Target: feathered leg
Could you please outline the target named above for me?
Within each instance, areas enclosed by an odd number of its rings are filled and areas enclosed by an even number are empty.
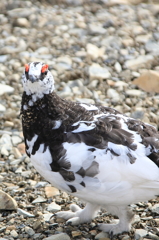
[[[131,223],[133,222],[134,214],[128,207],[122,206],[107,206],[107,208],[108,212],[119,217],[119,223],[117,224],[101,224],[99,225],[99,229],[105,232],[109,232],[109,233],[114,235],[122,232],[126,232],[130,231],[131,227]]]
[[[100,207],[100,206],[94,204],[88,203],[87,203],[84,209],[82,209],[78,206],[76,204],[72,204],[70,207],[70,210],[72,211],[62,211],[55,214],[57,217],[62,218],[66,220],[67,220],[66,224],[78,225],[78,224],[90,222],[93,218],[95,218]]]

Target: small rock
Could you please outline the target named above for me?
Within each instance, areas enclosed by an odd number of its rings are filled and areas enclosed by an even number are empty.
[[[61,210],[61,206],[60,206],[54,202],[53,202],[47,206],[47,210],[51,212],[56,212]]]
[[[0,104],[0,112],[5,112],[6,111],[6,107],[4,105]]]
[[[45,189],[45,193],[48,199],[49,198],[55,196],[60,195],[60,193],[58,189],[54,187],[50,186],[46,186]]]
[[[17,204],[15,200],[10,196],[6,193],[0,190],[0,210],[16,210],[17,208]]]
[[[122,68],[119,62],[116,62],[114,66],[116,71],[119,73],[122,71]]]
[[[121,97],[115,89],[111,88],[110,87],[107,91],[107,96],[112,99],[116,101],[118,101],[122,98]]]
[[[19,158],[23,156],[22,155],[18,149],[19,148],[13,147],[13,153],[15,157],[15,158]]]
[[[0,95],[3,95],[5,93],[13,93],[14,92],[14,88],[10,86],[3,84],[0,83]]]
[[[20,215],[22,215],[26,217],[35,217],[35,215],[31,214],[28,212],[22,209],[18,208],[17,211]]]
[[[13,145],[15,146],[23,141],[22,140],[19,136],[12,136],[12,139],[11,137]]]
[[[126,93],[128,95],[134,97],[139,97],[143,95],[145,93],[140,90],[134,89],[129,89],[131,90],[127,90]]]
[[[154,55],[159,55],[159,44],[156,42],[152,41],[148,41],[145,45],[145,48],[147,52],[150,52],[156,54]]]
[[[35,199],[32,203],[33,204],[38,203],[42,203],[48,201],[46,199],[41,196],[37,196],[39,197]]]
[[[48,222],[53,215],[54,214],[48,213],[44,213],[46,214],[43,214],[44,221],[47,222]]]
[[[155,204],[151,209],[152,212],[158,214],[159,214],[159,204]]]
[[[43,182],[45,181],[41,182],[43,181],[39,182],[35,185],[35,188],[40,188],[45,186],[49,183],[47,182]]]
[[[132,70],[138,70],[136,69],[146,68],[150,67],[153,62],[154,58],[152,55],[146,55],[144,56],[139,56],[139,57],[135,59],[127,60],[125,63],[125,67]]]
[[[44,240],[71,240],[69,236],[68,235],[64,233],[59,233],[61,234],[56,234],[43,239]]]
[[[25,18],[19,18],[17,19],[15,24],[20,27],[23,27],[28,28],[30,24],[29,25],[29,21]]]
[[[82,234],[82,232],[78,231],[72,231],[71,233],[73,238],[78,237],[76,236],[81,236]]]
[[[104,68],[99,65],[100,64],[94,63],[89,67],[89,74],[90,80],[94,80],[95,79],[100,80],[109,78],[111,75],[107,68]]]
[[[92,59],[97,59],[98,57],[102,57],[104,55],[105,51],[105,47],[99,48],[95,45],[90,43],[88,43],[86,47],[86,48],[88,55],[92,57]]]
[[[32,236],[36,233],[35,232],[31,227],[26,226],[25,228],[25,232],[30,236]]]
[[[92,35],[101,34],[105,34],[106,33],[106,29],[104,29],[100,23],[93,23],[89,24],[89,30]]]
[[[16,230],[12,230],[10,233],[10,234],[13,238],[17,238],[18,236],[18,232],[17,234]]]
[[[105,232],[102,232],[98,233],[95,237],[95,239],[101,239],[104,238],[102,239],[107,238],[107,240],[109,240],[109,234]]]
[[[145,238],[148,232],[146,230],[142,229],[136,229],[135,232],[135,240],[139,240],[143,238],[144,236]]]
[[[159,72],[151,70],[149,70],[144,73],[138,78],[133,81],[133,84],[137,85],[139,87],[145,91],[150,92],[154,92],[159,93]]]
[[[17,147],[19,151],[22,155],[26,153],[25,148],[25,144],[23,143],[21,143],[17,145]]]

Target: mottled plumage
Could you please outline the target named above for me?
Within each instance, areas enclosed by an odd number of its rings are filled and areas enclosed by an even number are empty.
[[[34,166],[41,175],[54,186],[86,201],[86,207],[82,209],[75,205],[71,205],[71,211],[57,213],[58,216],[64,218],[73,224],[73,225],[91,221],[96,215],[100,207],[104,207],[111,213],[119,217],[119,224],[115,225],[109,224],[103,224],[99,227],[104,231],[108,231],[114,234],[130,230],[133,218],[133,214],[128,208],[129,204],[147,200],[154,198],[159,192],[159,134],[156,129],[152,126],[125,116],[114,109],[106,107],[71,102],[64,100],[57,96],[54,90],[54,81],[52,76],[46,65],[42,63],[31,63],[26,66],[26,70],[22,77],[22,81],[24,88],[21,111],[23,130],[26,148],[26,152],[31,159]]]

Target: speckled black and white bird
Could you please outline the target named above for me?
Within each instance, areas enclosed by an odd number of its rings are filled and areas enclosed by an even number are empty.
[[[111,224],[101,224],[100,229],[115,234],[125,231],[129,231],[133,220],[133,215],[128,206],[132,203],[148,200],[156,197],[159,193],[159,133],[153,126],[131,118],[126,116],[111,108],[67,101],[60,98],[54,91],[54,79],[46,64],[39,62],[34,62],[26,64],[24,73],[22,76],[22,82],[24,90],[21,109],[23,130],[26,148],[26,152],[30,158],[37,171],[48,181],[54,186],[62,190],[87,202],[86,207],[82,209],[73,204],[70,211],[64,211],[57,213],[58,217],[62,217],[74,225],[89,222],[96,216],[99,209],[104,207],[109,212],[119,217],[119,223],[115,225]]]

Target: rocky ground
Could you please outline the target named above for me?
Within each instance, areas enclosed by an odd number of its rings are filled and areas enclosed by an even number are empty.
[[[29,1],[8,0],[0,2],[0,99],[0,210],[0,239],[19,240],[31,239],[60,240],[79,239],[83,240],[96,239],[109,240],[108,234],[99,231],[96,225],[104,221],[108,223],[116,219],[105,211],[99,212],[99,216],[89,224],[84,224],[76,227],[66,226],[64,221],[57,219],[53,214],[61,209],[68,209],[70,204],[74,202],[83,207],[83,203],[79,199],[68,196],[66,192],[61,192],[42,179],[33,167],[25,152],[21,125],[20,112],[22,89],[20,78],[24,68],[24,64],[31,61],[43,61],[49,65],[56,82],[56,90],[61,97],[76,101],[101,104],[105,106],[111,106],[128,115],[152,124],[159,129],[159,15],[159,8],[158,1],[126,0],[111,0],[91,1],[85,0],[49,1]],[[159,239],[159,205],[156,199],[146,203],[133,204],[132,207],[137,215],[131,233],[120,234],[116,239],[128,240],[133,239]]]

